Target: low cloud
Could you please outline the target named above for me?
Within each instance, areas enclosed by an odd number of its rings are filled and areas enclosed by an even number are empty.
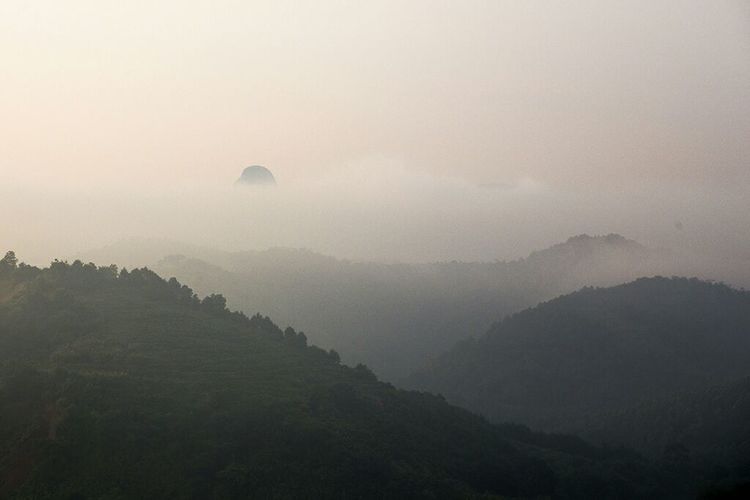
[[[28,261],[43,264],[56,257],[67,256],[132,237],[170,239],[229,250],[260,249],[277,246],[300,247],[351,259],[393,261],[478,260],[513,259],[580,233],[601,234],[616,232],[650,245],[713,258],[750,259],[746,219],[749,195],[741,189],[718,191],[674,185],[651,185],[627,192],[603,189],[575,191],[544,185],[532,179],[502,179],[490,185],[478,185],[461,178],[414,172],[398,161],[374,158],[319,177],[285,182],[283,173],[274,172],[281,181],[276,188],[236,188],[230,178],[207,185],[176,184],[167,188],[138,185],[102,185],[94,189],[39,185],[6,185],[0,188],[0,209],[6,216],[2,229],[3,246],[14,249]]]

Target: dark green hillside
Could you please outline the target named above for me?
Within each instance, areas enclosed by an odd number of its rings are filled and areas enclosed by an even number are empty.
[[[587,288],[509,317],[496,325],[482,338],[462,343],[413,376],[411,382],[413,386],[442,393],[451,401],[500,421],[515,420],[550,429],[578,430],[582,420],[593,414],[624,409],[640,402],[726,382],[750,374],[750,293],[693,279],[648,278],[606,289]]]
[[[586,436],[597,442],[613,442],[622,443],[652,455],[658,455],[671,446],[678,445],[688,453],[702,457],[723,465],[740,464],[744,462],[750,477],[750,378],[746,377],[736,381],[671,397],[647,401],[626,410],[603,415],[586,423],[584,427]]]
[[[8,257],[0,263],[0,498],[420,498],[491,496],[577,498],[637,498],[661,496],[653,467],[633,454],[591,447],[574,438],[542,435],[514,427],[499,427],[430,395],[400,391],[378,381],[367,368],[341,366],[337,354],[306,345],[305,336],[290,329],[283,332],[268,319],[228,312],[220,295],[198,300],[191,290],[174,280],[164,281],[149,270],[121,271],[91,265],[56,263],[43,270],[18,264]]]

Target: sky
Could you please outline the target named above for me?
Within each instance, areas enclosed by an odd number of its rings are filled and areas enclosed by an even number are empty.
[[[35,1],[0,1],[0,188],[0,242],[37,262],[132,237],[164,237],[235,249],[298,245],[345,257],[394,260],[511,259],[576,234],[620,232],[648,244],[718,249],[750,259],[747,217],[750,202],[750,2],[737,0],[427,1],[113,1],[103,0]],[[239,193],[231,187],[245,165],[267,165],[280,183],[276,192]]]
[[[284,182],[315,178],[379,157],[397,161],[411,171],[456,177],[475,183],[516,183],[524,179],[552,185],[623,186],[650,181],[731,185],[750,180],[750,5],[745,1],[501,1],[268,1],[3,1],[0,5],[0,59],[3,64],[0,99],[0,171],[13,182],[88,185],[106,183],[174,185],[183,183],[230,182],[249,164],[264,164]]]

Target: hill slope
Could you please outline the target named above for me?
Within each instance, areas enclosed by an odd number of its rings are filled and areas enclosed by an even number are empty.
[[[266,318],[228,312],[221,296],[209,296],[201,301],[175,280],[165,281],[146,269],[119,273],[116,269],[57,262],[43,271],[5,260],[0,266],[0,498],[201,498],[294,497],[348,498],[465,497],[481,494],[521,497],[552,496],[559,498],[631,498],[662,495],[653,467],[635,455],[593,448],[574,438],[541,435],[515,427],[498,427],[430,395],[400,391],[378,381],[366,368],[341,366],[336,354],[307,346],[305,336],[290,329],[283,332]]]
[[[584,289],[506,318],[479,339],[463,342],[411,377],[410,385],[444,394],[449,400],[499,421],[515,420],[551,429],[576,430],[581,420],[591,414],[626,409],[640,402],[726,382],[750,374],[750,293],[692,279],[649,278],[606,289]]]
[[[670,447],[678,445],[688,453],[724,466],[742,465],[750,476],[750,378],[744,378],[727,383],[663,398],[646,401],[625,410],[602,415],[585,423],[580,432],[593,441],[623,444],[653,456],[657,456]]]
[[[287,324],[302,325],[316,344],[337,349],[347,363],[366,363],[380,376],[392,381],[399,381],[429,358],[447,350],[458,341],[485,331],[496,321],[506,315],[586,285],[611,285],[642,276],[657,269],[665,272],[663,255],[617,235],[594,237],[582,235],[518,261],[480,263],[386,264],[344,261],[306,251],[281,249],[220,255],[186,249],[185,256],[162,259],[154,268],[162,275],[173,276],[195,288],[200,294],[225,293],[232,307],[251,313],[262,311]]]

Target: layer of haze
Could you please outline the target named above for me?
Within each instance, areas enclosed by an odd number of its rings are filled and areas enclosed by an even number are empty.
[[[422,0],[369,2],[225,1],[4,1],[0,5],[0,59],[3,65],[0,98],[0,158],[3,177],[80,183],[148,183],[203,182],[234,176],[240,167],[253,163],[270,164],[282,180],[315,176],[337,166],[375,156],[399,157],[410,169],[458,176],[477,183],[510,182],[529,177],[545,183],[601,184],[670,181],[722,183],[747,182],[750,127],[750,7],[743,1],[479,1]]]
[[[16,249],[23,258],[40,263],[130,238],[166,239],[230,250],[261,249],[277,246],[309,248],[323,253],[356,259],[390,261],[488,260],[517,258],[580,233],[599,234],[618,232],[648,245],[690,251],[698,254],[750,260],[750,235],[747,231],[748,190],[671,189],[648,186],[626,192],[611,190],[561,190],[527,180],[508,186],[479,186],[457,179],[411,173],[384,158],[353,166],[315,181],[290,182],[274,188],[219,186],[169,188],[142,186],[137,192],[104,185],[100,189],[16,188],[0,187],[0,213],[13,215],[3,223],[4,247]]]
[[[132,237],[168,238],[231,249],[300,246],[345,257],[386,260],[482,260],[513,258],[576,234],[619,232],[647,244],[687,248],[714,255],[749,258],[747,217],[750,202],[750,9],[744,1],[417,1],[403,2],[101,1],[27,2],[7,0],[0,3],[0,176],[0,242],[36,263]],[[269,166],[279,181],[278,190],[240,191],[230,187],[243,167],[256,162]]]

